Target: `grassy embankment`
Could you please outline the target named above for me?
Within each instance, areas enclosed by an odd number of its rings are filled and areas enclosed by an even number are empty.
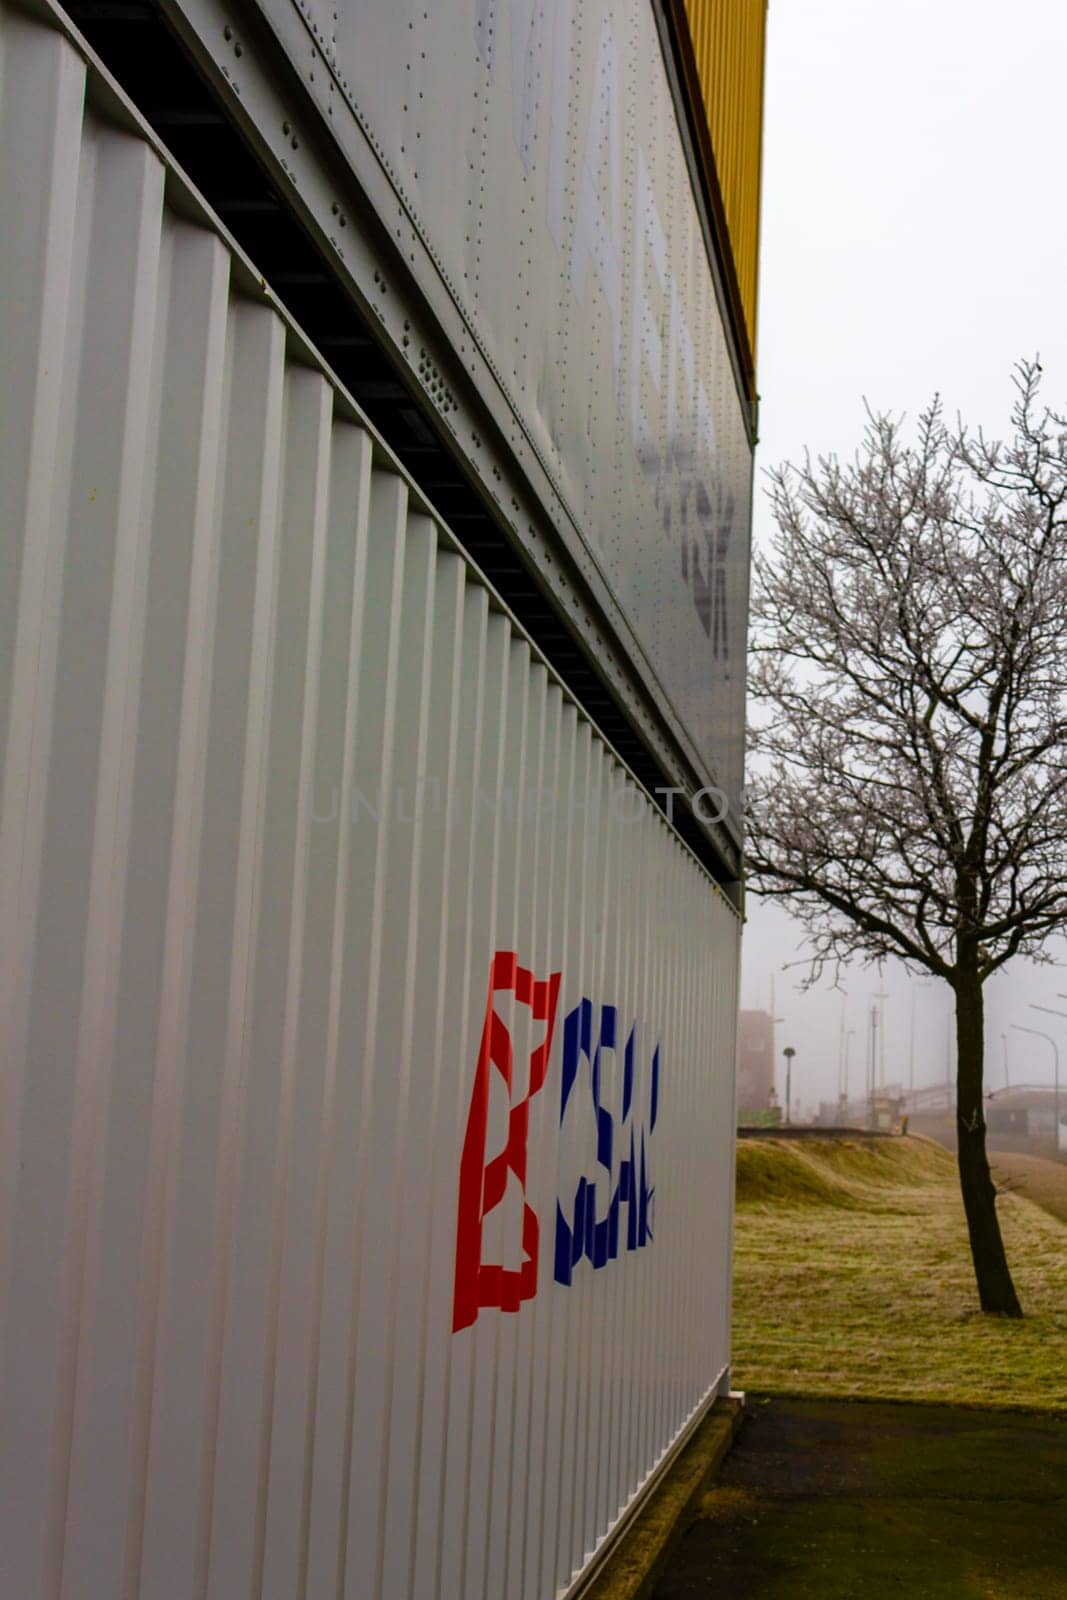
[[[1026,1316],[1020,1323],[985,1317],[979,1311],[953,1157],[928,1139],[906,1138],[874,1141],[741,1141],[738,1146],[733,1377],[736,1385],[750,1390],[1016,1406],[1067,1412],[1067,1226],[1019,1194],[1003,1194],[998,1203],[1008,1256]]]

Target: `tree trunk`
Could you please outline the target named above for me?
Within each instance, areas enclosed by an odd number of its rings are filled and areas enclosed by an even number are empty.
[[[1023,1316],[1006,1258],[995,1203],[996,1195],[987,1160],[983,1096],[984,1013],[982,986],[976,971],[958,971],[956,983],[958,1169],[973,1262],[982,1311],[1012,1317]]]

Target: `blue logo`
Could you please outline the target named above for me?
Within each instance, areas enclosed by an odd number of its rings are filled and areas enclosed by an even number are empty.
[[[569,1013],[564,1022],[560,1117],[561,1128],[577,1095],[590,1094],[596,1125],[596,1163],[601,1175],[607,1174],[608,1201],[598,1216],[596,1179],[580,1177],[573,1196],[557,1201],[554,1273],[556,1282],[569,1287],[576,1268],[585,1258],[596,1271],[618,1257],[621,1248],[632,1251],[645,1247],[653,1238],[654,1187],[650,1182],[648,1144],[658,1116],[660,1057],[658,1044],[653,1052],[649,1074],[647,1119],[640,1119],[635,1112],[635,1082],[637,1063],[637,1024],[630,1027],[623,1054],[621,1113],[617,1123],[608,1104],[605,1055],[615,1056],[619,1036],[617,1007],[602,1005],[594,1045],[594,1003],[586,997]]]

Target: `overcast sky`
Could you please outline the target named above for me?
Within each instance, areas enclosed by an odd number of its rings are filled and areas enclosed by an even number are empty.
[[[1040,352],[1050,401],[1067,403],[1067,318],[1064,311],[1067,223],[1063,197],[1067,131],[1067,9],[1052,0],[892,0],[769,0],[759,349],[762,430],[756,470],[812,450],[851,453],[862,430],[862,400],[913,414],[937,390],[949,409],[996,432],[1005,427],[1013,361]],[[836,1092],[842,1000],[827,990],[803,996],[796,989],[797,932],[781,913],[750,899],[743,960],[742,1005],[766,1007],[773,971],[779,1047],[795,1045],[794,1097],[829,1098]],[[1003,1033],[1007,1037],[1012,1080],[1051,1081],[1052,1048],[1013,1029],[1013,1022],[1057,1030],[1067,1082],[1067,1023],[1029,1011],[1032,1000],[1067,1010],[1067,966],[1011,969],[987,995],[987,1071],[994,1088],[1003,1081]],[[915,1081],[944,1076],[950,1005],[942,984],[915,994]],[[912,1066],[912,1010],[909,980],[898,970],[886,973],[887,1078],[906,1081]],[[879,976],[869,968],[847,976],[852,1089],[862,1085],[867,1013]],[[766,537],[770,518],[757,490],[755,538]]]

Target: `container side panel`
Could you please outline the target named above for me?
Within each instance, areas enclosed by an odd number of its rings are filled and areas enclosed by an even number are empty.
[[[748,394],[739,391],[727,325],[652,6],[617,0],[533,4],[526,0],[456,0],[449,4],[256,0],[260,11],[349,167],[375,185],[379,218],[392,239],[413,238],[406,264],[431,306],[443,303],[477,350],[480,393],[516,452],[547,480],[546,511],[581,570],[609,601],[634,672],[677,720],[706,780],[725,791],[739,829],[752,453]],[[759,131],[760,105],[731,54],[730,97]],[[172,0],[212,54],[218,34],[205,21],[204,0]]]
[[[5,484],[5,591],[3,796],[0,1297],[0,1526],[7,1588],[43,1600],[228,1600],[234,1596],[368,1600],[549,1600],[567,1590],[609,1536],[727,1368],[737,917],[250,270],[60,26],[0,12],[0,122],[26,150],[34,185],[0,305],[26,394]],[[0,208],[15,216],[24,177],[0,147]]]

